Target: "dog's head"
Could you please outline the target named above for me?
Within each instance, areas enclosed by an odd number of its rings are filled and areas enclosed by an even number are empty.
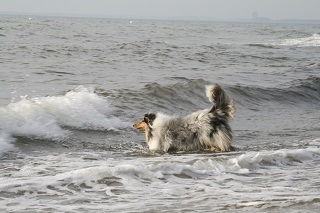
[[[153,113],[147,113],[149,114],[145,114],[143,120],[133,125],[134,128],[140,131],[148,132],[146,131],[152,128],[151,127],[153,123],[154,119],[155,121],[156,115]]]

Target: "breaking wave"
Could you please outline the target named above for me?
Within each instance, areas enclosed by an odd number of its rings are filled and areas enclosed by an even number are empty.
[[[68,92],[64,95],[58,96],[53,96],[34,98],[23,98],[19,101],[0,108],[0,128],[1,132],[0,137],[1,148],[0,153],[12,148],[12,142],[16,136],[26,137],[39,139],[58,140],[64,139],[71,132],[67,129],[69,128],[99,130],[114,130],[118,128],[123,128],[129,126],[126,122],[113,115],[113,110],[107,100],[100,96],[94,93],[93,89],[81,87]]]
[[[320,34],[313,34],[313,35],[305,37],[298,38],[282,39],[265,43],[256,43],[246,44],[249,46],[261,48],[267,48],[271,49],[276,48],[283,46],[294,47],[319,47],[320,45]]]
[[[306,47],[316,47],[320,46],[320,34],[313,34],[313,35],[306,37],[290,39],[286,39],[277,43],[276,44],[276,45],[289,46]]]
[[[208,100],[205,94],[205,86],[212,83],[201,79],[188,79],[182,78],[176,83],[169,85],[163,85],[156,83],[152,83],[145,85],[142,89],[133,91],[129,90],[107,91],[90,89],[81,87],[66,93],[65,95],[34,98],[23,98],[19,101],[0,108],[0,130],[1,128],[0,140],[3,145],[1,150],[7,150],[12,148],[11,144],[14,137],[18,136],[40,139],[57,140],[61,140],[69,136],[70,128],[78,129],[97,130],[113,130],[130,127],[132,123],[140,119],[142,115],[150,110],[173,114],[184,114],[211,107],[211,103]],[[320,78],[315,76],[311,76],[306,79],[295,80],[277,88],[271,88],[235,85],[234,86],[222,85],[230,96],[235,100],[236,106],[242,106],[249,110],[254,105],[265,105],[267,101],[269,106],[275,103],[284,104],[289,104],[292,106],[296,106],[308,104],[319,104],[320,100]],[[121,119],[120,115],[115,115],[116,109],[121,111],[127,118]],[[130,124],[124,120],[131,118]],[[108,103],[112,99],[112,106]]]

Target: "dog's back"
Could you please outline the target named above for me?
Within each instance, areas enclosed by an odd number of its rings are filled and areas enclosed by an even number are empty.
[[[134,125],[135,128],[140,130],[145,131],[148,145],[150,150],[175,151],[194,151],[206,149],[214,151],[230,151],[234,149],[231,145],[232,137],[232,131],[228,121],[233,118],[235,110],[233,102],[219,85],[215,85],[207,86],[206,90],[206,94],[213,105],[212,108],[199,111],[186,116],[187,117],[170,116],[160,113],[149,113],[145,115],[144,120]]]
[[[208,149],[215,151],[230,151],[234,149],[231,145],[232,137],[232,131],[228,121],[233,118],[235,110],[233,102],[219,85],[215,85],[207,86],[206,91],[207,96],[214,106],[210,109],[207,109],[195,112],[185,117],[168,116],[158,112],[149,130],[152,136],[148,142],[149,148],[155,150],[162,150],[166,152],[171,150],[178,151],[190,151]]]
[[[209,149],[217,151],[230,151],[234,149],[231,145],[232,137],[232,132],[231,128],[229,124],[229,120],[233,118],[235,110],[233,102],[219,85],[206,86],[206,94],[209,99],[213,104],[212,108],[196,112],[189,115],[184,118],[184,123],[186,127],[185,131],[181,131],[182,134],[187,134],[184,132],[189,132],[187,137],[185,141],[181,140],[176,140],[176,142],[171,144],[174,146],[177,145],[176,149],[193,150],[196,148],[200,147],[200,149]]]

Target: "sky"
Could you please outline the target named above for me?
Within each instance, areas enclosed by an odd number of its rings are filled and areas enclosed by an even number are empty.
[[[141,18],[170,19],[182,19],[186,18],[191,19],[216,19],[225,20],[250,19],[254,13],[261,17],[266,17],[274,20],[285,19],[320,19],[320,0],[0,0],[0,14],[29,14],[52,15],[89,16],[100,16],[119,18]]]

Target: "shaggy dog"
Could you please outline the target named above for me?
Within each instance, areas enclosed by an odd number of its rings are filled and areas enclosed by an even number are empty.
[[[221,151],[221,152],[235,150],[231,145],[232,137],[232,131],[228,121],[233,118],[235,110],[233,102],[219,85],[216,84],[206,87],[206,95],[213,104],[212,108],[198,111],[184,117],[174,116],[169,116],[162,113],[149,113],[145,115],[143,120],[133,125],[137,130],[144,131],[146,136],[146,140],[150,150],[167,152],[176,151],[198,151],[202,150]]]

